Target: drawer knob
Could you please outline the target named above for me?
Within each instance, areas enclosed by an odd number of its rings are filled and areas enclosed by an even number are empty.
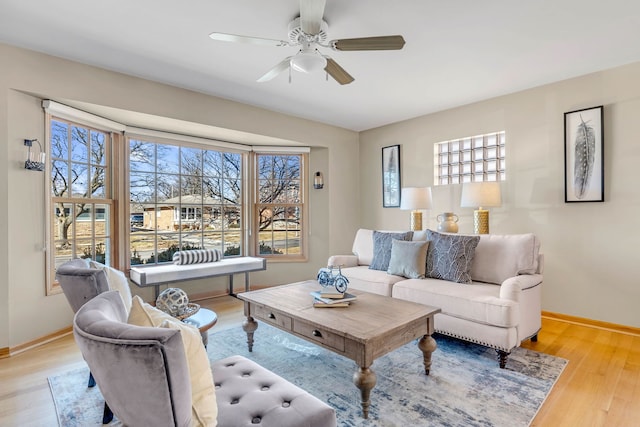
[[[269,313],[268,318],[271,319],[275,319],[275,315],[273,313]]]
[[[322,337],[322,333],[321,332],[317,330],[313,330],[312,333],[313,336],[318,337]]]

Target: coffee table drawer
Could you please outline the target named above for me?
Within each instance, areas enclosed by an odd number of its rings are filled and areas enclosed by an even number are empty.
[[[252,305],[252,315],[268,323],[286,330],[292,330],[292,321],[291,317],[285,315],[275,310],[273,310],[261,305]]]
[[[293,330],[294,332],[303,336],[312,341],[323,344],[323,345],[343,353],[345,349],[345,341],[344,337],[318,327],[299,321],[293,323]]]

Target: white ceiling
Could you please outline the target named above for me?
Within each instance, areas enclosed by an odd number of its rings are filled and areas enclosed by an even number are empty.
[[[121,0],[99,1],[75,0],[0,0],[0,41],[93,65],[325,123],[359,131],[640,60],[640,2],[633,0],[405,0],[327,0],[324,18],[329,26],[329,39],[402,34],[407,42],[401,51],[348,52],[324,50],[356,79],[352,84],[341,86],[321,72],[317,74],[293,73],[291,84],[286,72],[269,82],[257,83],[257,79],[281,60],[297,52],[297,48],[261,46],[213,41],[208,36],[211,31],[286,40],[288,23],[298,15],[299,5],[297,0],[254,1],[250,0]]]

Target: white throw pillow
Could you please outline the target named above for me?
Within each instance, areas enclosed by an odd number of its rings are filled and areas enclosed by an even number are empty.
[[[124,273],[116,269],[92,260],[89,262],[89,266],[94,269],[104,270],[110,290],[117,290],[120,294],[127,312],[130,312],[132,304],[132,294],[129,286],[129,282]]]
[[[132,299],[132,307],[127,323],[139,326],[172,328],[180,330],[187,360],[192,391],[192,407],[193,423],[198,426],[215,427],[217,423],[217,406],[214,383],[208,358],[198,329],[193,326],[180,321],[144,302],[138,295]]]

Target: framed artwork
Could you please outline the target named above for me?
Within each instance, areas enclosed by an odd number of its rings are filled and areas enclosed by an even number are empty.
[[[382,147],[382,178],[383,200],[383,207],[400,207],[401,181],[400,158],[400,145],[392,145],[394,146]]]
[[[603,106],[590,108],[564,113],[565,149],[565,202],[604,202],[604,140],[603,117]]]

